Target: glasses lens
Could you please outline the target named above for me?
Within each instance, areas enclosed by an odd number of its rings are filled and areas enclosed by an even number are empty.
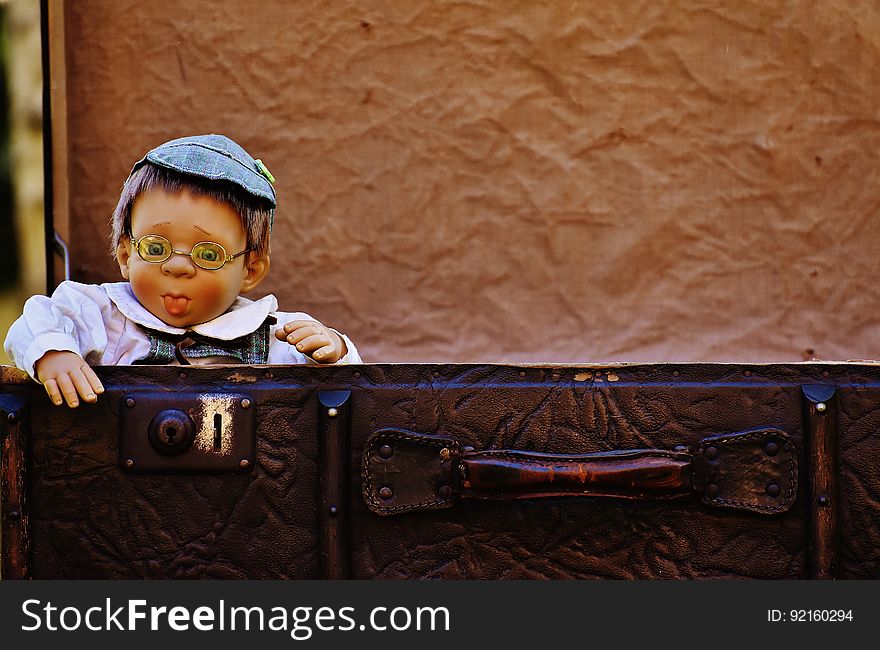
[[[226,261],[226,250],[220,245],[213,242],[200,242],[192,250],[192,257],[195,263],[199,266],[206,269],[218,269],[224,265]]]
[[[142,237],[138,244],[138,252],[141,258],[148,262],[158,263],[166,260],[170,257],[172,250],[170,242],[165,238],[153,235]]]

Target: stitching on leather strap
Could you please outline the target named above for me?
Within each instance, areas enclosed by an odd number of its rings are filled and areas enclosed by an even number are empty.
[[[435,499],[412,504],[393,506],[384,505],[374,497],[373,483],[370,471],[372,453],[377,449],[379,442],[388,440],[413,442],[424,446],[435,447],[439,450],[451,442],[427,439],[421,436],[410,435],[402,432],[394,431],[386,431],[372,437],[367,447],[363,465],[364,494],[369,504],[374,506],[378,510],[389,513],[428,508],[449,503],[452,499]]]
[[[751,502],[716,497],[708,500],[710,502],[735,506],[753,510],[772,512],[786,510],[792,498],[797,477],[797,465],[794,445],[789,436],[780,430],[774,429],[765,429],[744,434],[728,439],[711,440],[711,444],[719,446],[724,445],[732,445],[745,440],[767,437],[768,433],[772,433],[783,441],[784,449],[788,457],[789,473],[789,483],[785,497],[779,504],[774,506]]]

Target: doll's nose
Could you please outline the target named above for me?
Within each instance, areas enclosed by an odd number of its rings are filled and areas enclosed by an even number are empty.
[[[162,264],[162,271],[175,277],[190,277],[196,274],[196,268],[191,258],[187,255],[183,255],[175,253]]]

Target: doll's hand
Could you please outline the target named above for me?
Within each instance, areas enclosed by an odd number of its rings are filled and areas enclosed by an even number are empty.
[[[308,320],[295,320],[287,323],[275,332],[275,337],[296,346],[297,350],[312,357],[316,362],[329,364],[336,362],[347,353],[346,345],[339,335],[319,322]]]
[[[94,372],[79,354],[67,351],[48,351],[35,364],[35,373],[38,379],[44,386],[52,402],[56,405],[62,405],[62,395],[68,406],[74,408],[78,406],[80,396],[84,401],[92,403],[97,401],[97,395],[104,392],[104,387]]]

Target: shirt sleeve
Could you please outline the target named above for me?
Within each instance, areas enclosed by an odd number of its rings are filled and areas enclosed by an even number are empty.
[[[314,317],[302,312],[291,313],[285,312],[278,312],[274,314],[278,323],[271,329],[270,346],[268,364],[301,364],[322,365],[310,357],[297,351],[295,346],[291,345],[285,341],[279,341],[274,334],[275,330],[287,323],[296,320],[310,320],[318,322]],[[335,364],[358,364],[363,363],[354,343],[344,334],[333,328],[329,328],[338,334],[345,343],[348,352]]]
[[[26,301],[22,314],[9,329],[4,345],[6,352],[16,365],[36,380],[34,368],[35,363],[48,351],[68,351],[76,353],[92,363],[97,363],[107,344],[107,333],[102,314],[102,307],[107,308],[111,302],[99,285],[87,285],[65,280],[50,297],[36,295]]]

